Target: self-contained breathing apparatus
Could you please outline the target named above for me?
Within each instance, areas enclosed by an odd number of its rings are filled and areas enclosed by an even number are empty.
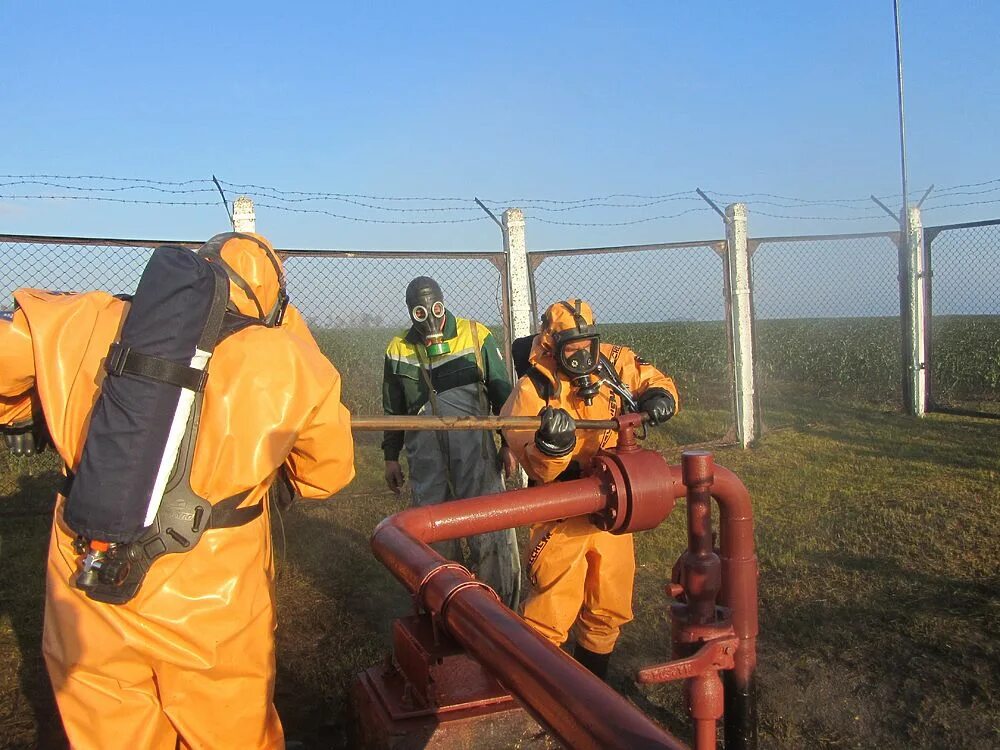
[[[272,250],[254,236],[229,232],[213,238],[194,253],[179,247],[165,246],[155,249],[141,278],[117,342],[112,344],[104,366],[107,373],[92,413],[81,460],[75,474],[69,474],[62,494],[67,498],[63,519],[78,534],[74,547],[84,558],[75,584],[93,600],[122,605],[136,595],[151,565],[163,554],[188,552],[196,546],[206,530],[242,526],[263,514],[263,502],[240,508],[250,489],[215,503],[194,493],[190,480],[210,359],[218,342],[250,325],[280,326],[288,302],[282,270]],[[267,313],[247,282],[222,257],[222,245],[233,239],[249,240],[259,245],[272,264],[280,286],[276,300]],[[230,298],[230,282],[245,293],[258,311],[258,318],[242,314]]]

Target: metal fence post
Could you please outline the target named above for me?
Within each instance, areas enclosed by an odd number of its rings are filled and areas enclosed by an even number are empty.
[[[928,365],[925,317],[928,313],[925,280],[927,271],[925,267],[924,238],[921,216],[919,207],[910,207],[907,212],[906,239],[907,257],[906,280],[907,302],[906,307],[905,333],[907,344],[906,374],[908,383],[906,409],[911,416],[924,416],[927,403],[927,369]]]
[[[510,306],[511,340],[532,334],[531,293],[530,279],[525,238],[525,223],[523,212],[518,208],[508,208],[502,216],[504,252],[506,256]]]
[[[735,386],[736,433],[741,446],[747,448],[758,436],[758,418],[755,408],[755,394],[753,352],[753,319],[751,299],[750,259],[747,226],[747,207],[742,202],[728,205],[725,212],[727,244],[726,269],[730,293],[730,323],[733,333],[733,355]]]
[[[233,226],[235,232],[251,233],[255,233],[255,212],[252,199],[246,196],[240,196],[233,202]]]

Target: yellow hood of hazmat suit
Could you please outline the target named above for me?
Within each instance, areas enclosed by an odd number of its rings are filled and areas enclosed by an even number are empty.
[[[634,554],[631,534],[615,535],[598,530],[584,517],[532,526],[527,565],[533,592],[523,608],[526,621],[556,645],[563,645],[575,624],[577,645],[595,654],[610,654],[623,624],[632,619],[631,599],[634,574]],[[550,305],[543,317],[543,326],[533,345],[529,359],[539,380],[547,384],[543,394],[528,376],[519,379],[501,412],[503,416],[536,416],[547,405],[565,410],[575,419],[607,420],[621,411],[621,398],[604,387],[589,406],[577,393],[569,376],[557,367],[555,334],[577,328],[574,299]],[[566,456],[552,457],[537,449],[532,430],[503,430],[507,443],[530,478],[538,483],[556,482],[564,471],[587,470],[594,454],[617,445],[617,431],[577,431],[575,448]],[[677,390],[672,380],[627,347],[601,342],[600,353],[611,361],[622,381],[636,399],[652,388],[668,391],[677,403]],[[590,304],[581,300],[580,313],[587,326],[596,323]]]
[[[43,651],[64,726],[73,748],[283,748],[283,731],[273,705],[275,607],[269,507],[264,495],[282,466],[296,494],[306,498],[328,498],[354,478],[350,415],[340,401],[341,383],[337,370],[321,353],[298,312],[290,305],[281,326],[250,325],[220,341],[211,360],[190,480],[193,491],[213,504],[250,488],[242,508],[263,502],[263,513],[245,525],[207,530],[190,552],[164,555],[154,561],[137,596],[121,606],[94,601],[73,585],[82,558],[73,547],[75,535],[62,521],[63,497],[57,499],[48,556]],[[91,413],[105,375],[104,361],[131,305],[104,292],[63,295],[22,288],[13,294],[18,306],[11,320],[0,320],[0,426],[29,416],[31,398],[40,400],[55,448],[70,471],[78,467]],[[274,308],[283,284],[281,262],[266,239],[234,233],[220,236],[221,257],[246,284],[230,283],[231,303],[244,315],[261,318],[251,293],[266,313]]]

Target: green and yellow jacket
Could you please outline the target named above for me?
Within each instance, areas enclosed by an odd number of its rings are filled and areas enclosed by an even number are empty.
[[[496,341],[486,326],[479,322],[455,317],[447,310],[443,336],[450,348],[449,354],[429,358],[421,336],[412,328],[393,338],[386,349],[383,382],[383,408],[386,415],[416,415],[430,400],[428,379],[436,393],[476,383],[483,383],[491,412],[497,415],[511,392],[511,382]],[[397,461],[404,442],[404,431],[385,431],[382,446],[386,461]],[[476,344],[478,340],[479,355],[477,359]]]

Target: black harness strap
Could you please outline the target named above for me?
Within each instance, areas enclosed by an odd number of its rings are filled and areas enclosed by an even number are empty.
[[[213,505],[207,529],[232,528],[242,526],[258,518],[263,512],[263,499],[250,507],[237,507],[250,495],[250,490],[246,490],[223,500]]]
[[[547,402],[552,398],[553,392],[552,383],[537,367],[532,365],[525,374],[535,388],[537,395],[542,399]]]
[[[205,529],[235,528],[251,522],[261,515],[263,511],[263,499],[252,506],[244,507],[238,507],[250,494],[252,490],[248,489],[224,499],[213,505],[209,519]],[[69,496],[73,486],[74,474],[67,469],[59,492],[64,498]]]
[[[137,352],[116,342],[111,345],[106,362],[106,370],[111,375],[119,376],[126,374],[138,376],[199,392],[203,390],[208,376],[207,370],[201,370],[162,358]]]

